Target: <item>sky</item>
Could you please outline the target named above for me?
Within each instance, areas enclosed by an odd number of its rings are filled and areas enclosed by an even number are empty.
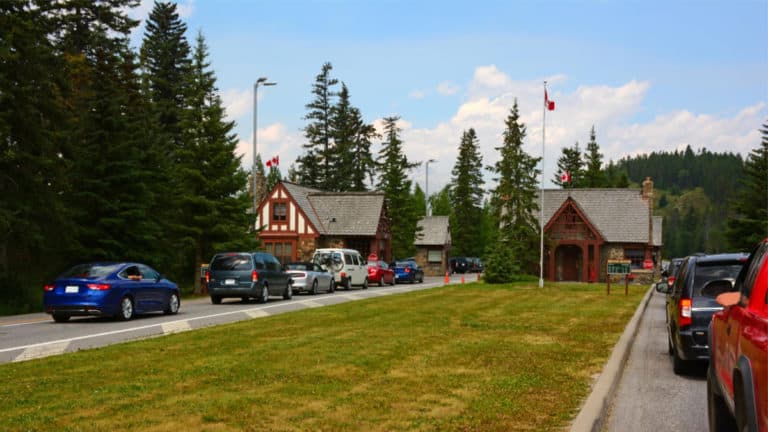
[[[693,1],[545,0],[496,1],[368,0],[178,0],[178,12],[188,28],[188,39],[192,47],[199,32],[204,36],[229,120],[234,121],[243,168],[251,170],[253,150],[253,85],[260,76],[278,84],[257,89],[257,150],[263,161],[279,155],[282,175],[303,151],[306,105],[312,101],[311,88],[325,61],[333,65],[331,76],[348,85],[352,105],[360,109],[366,122],[381,126],[383,117],[399,115],[405,154],[410,161],[429,162],[428,185],[425,163],[411,171],[411,179],[432,194],[450,182],[462,132],[474,127],[485,166],[496,163],[505,120],[516,100],[527,132],[523,147],[532,157],[544,157],[544,187],[553,187],[556,165],[564,147],[586,147],[593,126],[605,163],[629,156],[686,149],[739,153],[745,158],[761,144],[760,127],[768,121],[768,0]],[[153,0],[144,0],[129,15],[144,21],[153,7]],[[556,110],[543,112],[544,81]],[[144,23],[132,34],[133,45],[140,46]],[[485,173],[486,190],[494,187],[491,173]],[[375,140],[372,150],[376,156],[382,140]]]

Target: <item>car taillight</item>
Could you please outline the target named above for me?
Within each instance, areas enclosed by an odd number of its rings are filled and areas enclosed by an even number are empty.
[[[293,275],[291,276],[298,278],[304,278],[306,277],[306,273],[302,272],[296,272],[291,274]]]
[[[341,272],[340,275],[340,276],[342,279],[346,278],[346,274],[345,272]]]
[[[44,285],[44,290],[47,291],[53,291],[55,287],[55,285],[53,284],[48,284]]]
[[[675,278],[675,276],[670,276],[667,281],[669,286],[671,287],[673,285]]]
[[[206,271],[205,274],[205,279],[206,283],[210,283],[210,271]]]
[[[87,284],[87,287],[92,290],[103,291],[108,290],[112,287],[108,284],[102,284],[90,283],[92,284]]]
[[[405,273],[410,273],[411,269],[409,268],[405,268]]]
[[[692,300],[688,298],[683,298],[679,300],[679,327],[681,328],[692,324],[691,312],[692,308]]]
[[[253,270],[251,275],[252,279],[252,282],[257,282],[259,278],[258,279],[258,274],[256,270]]]

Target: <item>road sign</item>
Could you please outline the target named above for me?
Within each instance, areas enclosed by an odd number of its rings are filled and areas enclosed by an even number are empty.
[[[607,260],[607,274],[612,275],[612,274],[625,275],[631,273],[631,260]]]

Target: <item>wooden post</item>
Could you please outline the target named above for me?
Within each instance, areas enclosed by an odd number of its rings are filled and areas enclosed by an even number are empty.
[[[607,274],[607,293],[608,297],[610,295],[610,291],[611,277],[612,277],[611,274]]]
[[[625,296],[629,295],[628,294],[628,279],[629,281],[628,275],[625,274],[624,278],[625,280]]]

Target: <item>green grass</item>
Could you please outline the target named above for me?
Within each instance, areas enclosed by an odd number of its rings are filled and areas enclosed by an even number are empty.
[[[160,431],[196,430],[203,431],[397,431],[458,430],[463,431],[560,430],[569,424],[589,392],[593,377],[602,367],[646,290],[633,285],[630,296],[614,294],[607,298],[604,285],[558,284],[539,289],[531,283],[496,286],[477,284],[458,285],[319,308],[20,363],[0,365],[0,430],[104,431],[125,430]]]

